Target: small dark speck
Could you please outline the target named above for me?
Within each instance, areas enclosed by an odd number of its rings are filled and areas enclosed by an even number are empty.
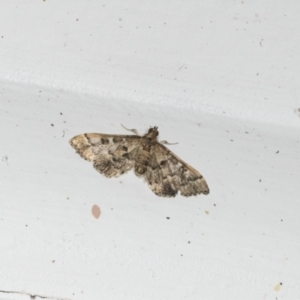
[[[180,255],[183,256],[183,254]]]
[[[231,139],[230,141],[232,142],[235,141]]]
[[[76,19],[76,21],[79,21],[79,19]]]
[[[113,210],[113,208],[110,209]]]
[[[277,155],[279,153],[279,149],[276,153]]]
[[[188,241],[188,245],[189,244],[192,242]]]
[[[170,219],[170,217],[166,217],[166,219]]]
[[[2,161],[7,163],[8,165],[8,156],[6,155],[2,157]]]
[[[260,182],[263,180],[259,179],[259,183]]]
[[[283,219],[281,219],[281,222],[283,222]]]
[[[216,206],[216,204],[213,205]]]
[[[63,115],[62,111],[61,113],[60,111],[60,115]]]
[[[247,134],[248,134],[248,132],[244,132]]]
[[[55,125],[51,123],[51,126],[53,126]]]

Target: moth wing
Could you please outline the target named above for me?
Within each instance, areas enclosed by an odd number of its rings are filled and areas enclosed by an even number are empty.
[[[88,134],[84,134],[73,137],[70,141],[71,146],[75,149],[80,156],[89,161],[93,162],[94,168],[99,172],[107,177],[117,177],[128,171],[134,166],[136,153],[139,151],[141,137],[132,135],[111,135],[95,133],[90,133]]]
[[[186,197],[203,193],[204,194],[209,194],[209,189],[207,183],[200,173],[182,160],[162,144],[158,143],[152,147],[146,173],[145,178],[153,192],[159,196],[170,197],[175,197],[179,190],[181,194]]]

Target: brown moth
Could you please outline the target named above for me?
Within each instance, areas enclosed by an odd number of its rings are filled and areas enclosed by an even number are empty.
[[[200,173],[182,160],[162,144],[169,144],[165,141],[159,142],[157,139],[158,133],[158,127],[154,127],[149,129],[145,135],[140,136],[135,129],[128,129],[137,135],[117,135],[94,133],[86,133],[73,137],[70,141],[71,146],[85,159],[92,162],[96,170],[107,177],[117,177],[133,168],[137,176],[142,177],[147,181],[151,189],[156,195],[166,197],[175,197],[179,190],[182,196],[190,196],[200,194],[209,194],[209,189],[207,183]]]

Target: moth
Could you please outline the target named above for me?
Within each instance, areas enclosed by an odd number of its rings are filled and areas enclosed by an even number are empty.
[[[136,134],[134,135],[119,135],[95,133],[86,133],[74,137],[69,141],[71,145],[77,152],[84,159],[93,163],[95,169],[106,177],[118,177],[133,168],[136,176],[143,177],[148,183],[150,188],[157,196],[168,197],[175,197],[180,190],[181,195],[186,197],[199,194],[209,194],[209,189],[207,183],[200,173],[182,160],[167,148],[163,144],[170,144],[165,141],[159,142],[157,138],[159,134],[157,126],[149,129],[145,135],[139,135],[135,129],[130,129],[124,128]]]

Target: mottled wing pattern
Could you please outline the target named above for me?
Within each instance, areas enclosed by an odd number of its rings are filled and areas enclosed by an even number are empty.
[[[89,134],[84,134],[76,136],[70,140],[71,146],[75,148],[77,152],[85,159],[93,162],[94,168],[102,174],[108,177],[117,177],[129,170],[135,165],[135,157],[141,147],[140,141],[141,137],[132,135],[110,135],[94,133]]]
[[[83,158],[89,161],[93,162],[95,169],[107,177],[116,177],[133,168],[136,175],[145,178],[153,192],[158,196],[173,197],[179,192],[184,196],[190,196],[200,194],[209,194],[209,189],[207,183],[201,174],[178,157],[163,145],[157,141],[158,131],[156,126],[148,130],[148,133],[142,136],[134,135],[113,135],[93,133],[78,135],[71,139],[70,143]],[[135,130],[129,130],[135,133]]]
[[[175,197],[179,190],[182,196],[190,196],[200,194],[209,194],[209,189],[207,183],[201,174],[189,165],[183,161],[163,145],[157,142],[151,149],[146,173],[145,174],[145,178],[153,192],[159,196],[170,197]]]

